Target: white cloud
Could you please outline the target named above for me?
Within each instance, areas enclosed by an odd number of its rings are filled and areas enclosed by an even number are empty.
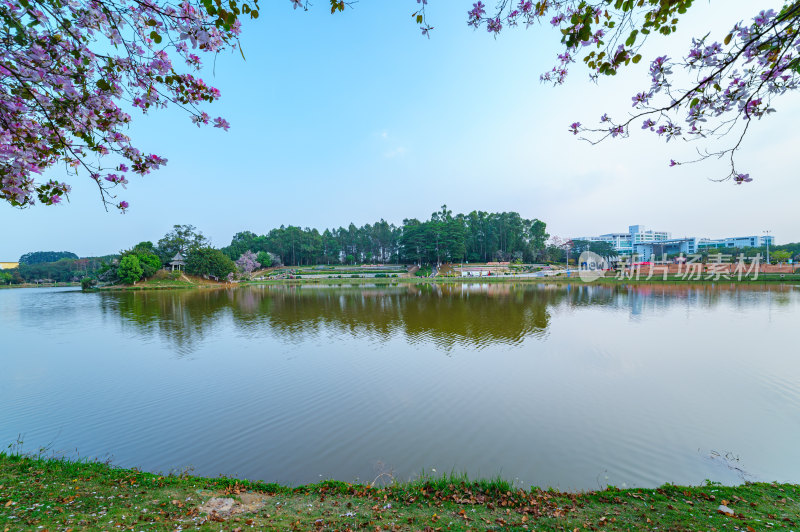
[[[393,158],[402,156],[407,152],[406,148],[402,146],[399,146],[394,149],[386,152],[384,152],[384,157],[387,158]]]

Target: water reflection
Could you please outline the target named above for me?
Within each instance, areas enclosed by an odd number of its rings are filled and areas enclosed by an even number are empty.
[[[599,306],[628,314],[634,321],[644,313],[664,311],[677,305],[690,309],[708,309],[723,304],[734,310],[745,310],[766,293],[776,307],[787,306],[798,287],[787,285],[770,286],[721,284],[608,285],[527,283],[483,284],[466,284],[371,286],[356,285],[252,286],[231,289],[134,292],[108,292],[100,294],[102,308],[107,317],[120,317],[124,325],[149,335],[154,333],[171,344],[179,357],[190,354],[214,334],[215,328],[228,321],[242,334],[254,336],[269,334],[289,344],[298,344],[325,333],[370,338],[376,342],[389,342],[401,335],[408,344],[429,343],[446,352],[457,346],[483,349],[492,345],[519,345],[525,338],[546,336],[553,310],[568,311],[584,307]]]
[[[354,288],[350,287],[286,286],[251,287],[223,290],[105,293],[101,295],[103,312],[121,317],[125,325],[134,327],[147,334],[155,333],[172,344],[180,355],[190,353],[209,337],[220,322],[230,320],[242,334],[257,335],[267,332],[288,343],[298,343],[326,332],[357,337],[369,337],[378,342],[387,342],[401,334],[409,343],[429,342],[446,351],[457,345],[479,349],[492,344],[519,344],[525,337],[540,335],[547,330],[549,319],[548,308],[557,305],[570,295],[567,290],[519,290],[507,285],[411,286]]]

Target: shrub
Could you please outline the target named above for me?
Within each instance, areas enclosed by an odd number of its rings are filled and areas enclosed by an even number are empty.
[[[153,253],[140,253],[142,252],[136,254],[136,255],[143,270],[143,277],[151,277],[162,268],[162,263],[159,257]]]
[[[87,290],[91,288],[94,284],[96,282],[92,279],[88,277],[84,277],[80,282],[81,284],[82,290]]]
[[[272,265],[273,261],[271,256],[268,252],[260,251],[257,255],[256,259],[260,264],[262,268],[268,268]]]
[[[126,284],[133,284],[142,277],[143,271],[138,258],[136,255],[127,255],[121,259],[117,272],[119,279]]]
[[[187,261],[187,273],[200,276],[209,275],[218,278],[224,278],[235,270],[235,265],[233,261],[219,250],[208,246],[192,250]]]

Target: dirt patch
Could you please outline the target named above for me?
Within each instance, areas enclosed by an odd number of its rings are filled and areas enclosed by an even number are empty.
[[[238,500],[227,497],[213,497],[197,508],[202,513],[210,514],[214,513],[221,517],[227,517],[240,514],[252,513],[257,511],[266,506],[268,496],[256,493],[242,493],[237,495]]]

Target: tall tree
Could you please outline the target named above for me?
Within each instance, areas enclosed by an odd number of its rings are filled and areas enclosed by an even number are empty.
[[[198,248],[208,246],[208,239],[192,225],[174,225],[172,230],[167,233],[158,243],[158,253],[163,262],[169,262],[177,253],[181,253],[186,258],[192,251]]]

